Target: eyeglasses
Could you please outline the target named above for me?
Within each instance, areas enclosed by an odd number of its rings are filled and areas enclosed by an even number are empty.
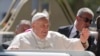
[[[85,18],[83,19],[85,23],[86,22],[87,23],[88,21],[91,25],[92,19],[88,19],[90,18],[80,16],[81,18]]]

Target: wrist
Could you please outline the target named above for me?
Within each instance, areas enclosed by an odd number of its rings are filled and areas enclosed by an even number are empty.
[[[82,44],[86,44],[86,42],[81,42]]]

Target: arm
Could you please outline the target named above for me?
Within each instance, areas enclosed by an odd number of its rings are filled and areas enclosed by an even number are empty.
[[[12,42],[8,48],[6,49],[9,50],[18,50],[20,45],[20,38],[17,36],[15,36]]]
[[[62,37],[61,35],[61,38],[63,42],[62,44],[64,45],[67,50],[71,50],[80,51],[86,50],[85,49],[82,44],[79,38],[67,38],[67,37],[63,35]],[[60,40],[59,42],[61,43]]]
[[[89,29],[87,28],[83,28],[81,33],[80,36],[80,40],[82,44],[85,49],[88,48],[89,45],[87,39],[88,41],[89,35]]]

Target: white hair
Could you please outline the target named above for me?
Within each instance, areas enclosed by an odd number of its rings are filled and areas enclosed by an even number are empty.
[[[31,25],[31,22],[28,20],[21,20],[20,23],[21,24]]]
[[[88,13],[92,15],[92,19],[94,16],[94,14],[91,9],[85,7],[80,9],[79,9],[77,13],[77,16],[79,16],[85,13]]]

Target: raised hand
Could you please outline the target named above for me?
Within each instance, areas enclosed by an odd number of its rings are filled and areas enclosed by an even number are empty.
[[[90,34],[89,33],[89,29],[87,28],[83,28],[81,34],[80,35],[80,39],[82,43],[86,43],[88,39]]]

